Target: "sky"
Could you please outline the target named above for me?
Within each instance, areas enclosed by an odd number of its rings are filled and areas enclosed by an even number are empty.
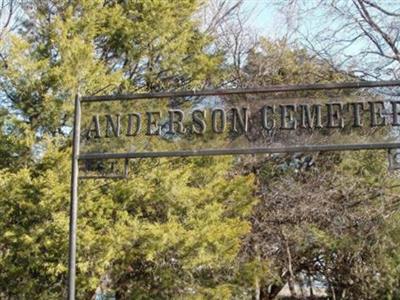
[[[259,36],[265,36],[272,39],[286,38],[290,42],[294,42],[295,46],[305,47],[310,46],[327,55],[328,58],[336,62],[342,62],[337,67],[355,70],[364,65],[363,69],[372,67],[370,74],[375,74],[387,79],[391,79],[398,74],[398,63],[389,65],[382,74],[382,66],[392,61],[376,54],[378,51],[376,45],[368,38],[364,37],[355,39],[362,31],[357,23],[361,18],[351,0],[338,0],[334,2],[344,14],[338,17],[337,11],[328,5],[331,1],[322,2],[311,0],[287,1],[288,5],[282,5],[285,1],[271,0],[244,0],[243,9],[252,15],[247,25],[254,29]],[[400,48],[400,19],[383,14],[377,9],[367,5],[368,12],[384,31],[390,34],[396,41]],[[393,12],[400,13],[400,0],[377,0],[373,1],[386,10]],[[368,34],[372,34],[381,45],[386,55],[394,55],[389,46],[383,41],[382,37],[367,25],[363,25]],[[354,24],[344,27],[343,25],[350,22]],[[326,7],[321,7],[317,3],[321,3]],[[295,3],[289,7],[289,2]],[[334,43],[331,37],[335,36]],[[295,28],[299,30],[289,30]],[[354,17],[359,20],[351,19]]]
[[[243,9],[251,14],[251,18],[248,23],[248,24],[256,30],[259,35],[268,36],[268,37],[277,38],[283,34],[282,30],[282,26],[276,26],[283,23],[284,19],[282,13],[280,13],[276,5],[274,5],[274,1],[262,0],[245,0],[244,2]]]

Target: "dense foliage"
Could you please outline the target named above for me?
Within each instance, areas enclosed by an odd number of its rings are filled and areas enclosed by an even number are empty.
[[[384,153],[367,151],[341,154],[309,154],[179,159],[131,160],[129,178],[118,181],[89,180],[80,182],[78,238],[78,299],[90,299],[97,289],[116,291],[117,299],[271,299],[287,282],[292,290],[296,283],[309,289],[318,281],[325,286],[329,297],[337,299],[399,299],[399,180],[396,173],[388,174]],[[263,37],[249,53],[237,79],[231,81],[232,65],[220,49],[216,49],[211,32],[203,31],[197,14],[204,2],[195,0],[113,1],[84,0],[76,1],[53,1],[33,0],[23,5],[22,22],[16,30],[0,36],[1,67],[0,71],[1,99],[0,124],[0,299],[59,299],[66,296],[71,128],[74,95],[204,88],[228,83],[242,86],[339,81],[347,80],[350,76],[309,55],[307,51],[290,46],[284,41],[270,41]]]
[[[17,33],[11,33],[1,42],[4,66],[1,71],[4,111],[1,116],[2,171],[0,262],[1,270],[0,291],[5,298],[56,298],[65,297],[66,286],[70,156],[69,139],[72,117],[73,97],[78,92],[86,94],[126,91],[156,91],[162,89],[198,87],[208,85],[219,79],[221,56],[208,46],[212,39],[197,29],[197,21],[192,18],[200,3],[188,0],[179,2],[161,1],[126,2],[78,1],[32,1],[25,8],[24,22]],[[118,182],[86,181],[80,184],[78,259],[78,298],[90,298],[103,279],[109,277],[120,298],[169,298],[175,295],[228,297],[234,290],[229,283],[233,281],[238,267],[235,259],[240,247],[240,240],[250,229],[247,218],[255,201],[253,197],[253,177],[231,174],[232,160],[228,158],[210,159],[138,161],[131,167],[133,174],[129,179]]]

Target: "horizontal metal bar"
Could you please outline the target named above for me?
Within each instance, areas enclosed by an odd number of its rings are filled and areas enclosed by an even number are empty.
[[[96,176],[92,175],[94,176],[79,176],[80,181],[82,179],[127,179],[127,176],[123,175],[102,175]]]
[[[370,150],[375,149],[391,149],[400,148],[400,143],[376,143],[374,144],[345,144],[337,145],[333,144],[321,145],[305,145],[284,147],[236,149],[210,149],[198,150],[176,151],[154,152],[144,152],[112,153],[86,153],[78,155],[80,160],[111,159],[147,158],[152,157],[178,157],[199,156],[222,155],[252,154],[267,153],[283,153],[306,152],[338,151]]]
[[[192,96],[226,95],[239,94],[262,93],[284,92],[293,91],[322,90],[342,89],[363,88],[381,87],[400,86],[400,80],[393,80],[391,81],[372,81],[350,82],[336,83],[314,84],[292,85],[281,85],[261,87],[241,89],[220,89],[192,91],[176,91],[153,93],[143,93],[119,95],[86,96],[81,98],[81,102],[111,101],[122,100],[132,100],[154,98],[179,97]]]

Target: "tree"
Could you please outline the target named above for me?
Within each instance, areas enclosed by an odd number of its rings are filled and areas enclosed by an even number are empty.
[[[70,133],[74,95],[136,91],[157,91],[161,89],[196,88],[210,85],[220,80],[222,56],[211,45],[212,38],[200,30],[195,14],[200,5],[197,1],[77,1],[46,1],[36,0],[25,6],[23,26],[16,32],[11,33],[1,42],[4,67],[0,71],[0,82],[5,94],[1,102],[8,108],[3,127],[2,140],[14,145],[10,150],[4,143],[4,151],[10,158],[2,164],[0,204],[2,214],[0,243],[1,297],[7,299],[18,297],[55,298],[65,297],[66,282],[69,181]],[[136,161],[132,167],[133,174],[128,180],[119,182],[81,182],[80,187],[78,250],[78,298],[90,298],[103,277],[111,278],[113,287],[121,297],[166,298],[172,296],[225,298],[235,293],[234,279],[238,268],[235,259],[240,247],[240,239],[249,229],[247,217],[254,202],[252,176],[243,176],[230,173],[233,164],[229,158]]]
[[[15,20],[17,20],[16,12],[18,11],[19,5],[19,1],[11,0],[2,0],[0,4],[0,41],[1,41],[8,31],[14,29],[16,24]]]
[[[228,74],[225,78],[224,86],[240,86],[243,82],[242,76],[245,63],[249,51],[255,47],[258,41],[258,37],[252,30],[248,24],[258,6],[254,5],[250,10],[246,10],[243,0],[235,1],[213,0],[209,2],[204,14],[206,26],[206,31],[215,36],[215,47],[223,51],[226,62],[225,68]]]
[[[386,230],[392,227],[398,216],[398,204],[395,196],[398,186],[398,180],[395,175],[388,177],[383,153],[361,152],[359,153],[324,153],[316,154],[298,153],[291,155],[268,155],[251,158],[243,158],[239,167],[246,173],[255,173],[257,182],[257,195],[262,199],[252,214],[252,232],[247,237],[242,249],[242,259],[251,262],[256,261],[263,262],[269,266],[267,273],[258,275],[254,289],[258,299],[273,299],[284,284],[288,283],[293,297],[306,297],[295,292],[295,283],[312,292],[316,281],[324,282],[332,299],[354,299],[361,298],[372,299],[397,296],[396,284],[397,272],[391,263],[398,256],[393,251],[393,245],[397,243],[397,238]],[[344,72],[337,72],[326,62],[309,54],[306,50],[288,47],[286,41],[272,42],[264,39],[255,50],[250,53],[246,67],[248,82],[264,85],[288,83],[331,82],[345,80],[351,76]],[[312,93],[305,94],[309,96],[324,95]],[[352,92],[345,92],[351,98]]]
[[[353,0],[351,1],[319,1],[315,2],[303,1],[292,1],[291,9],[289,13],[296,26],[292,28],[294,32],[292,40],[302,45],[330,65],[335,70],[346,70],[357,78],[372,79],[384,79],[399,78],[399,33],[400,7],[396,2],[389,1]]]
[[[253,246],[247,248],[255,256],[254,249],[258,249],[261,258],[272,262],[272,268],[281,279],[276,281],[265,281],[265,288],[262,293],[267,297],[269,285],[275,286],[287,282],[293,286],[295,282],[302,284],[308,289],[312,289],[315,279],[326,283],[330,297],[338,299],[356,299],[360,297],[368,299],[382,298],[397,295],[398,291],[396,287],[397,270],[391,266],[391,261],[398,256],[392,250],[397,238],[387,232],[387,227],[398,219],[398,204],[395,195],[398,181],[396,177],[382,176],[383,172],[387,172],[383,161],[385,157],[382,152],[378,155],[367,152],[354,154],[319,156],[312,159],[298,157],[297,166],[290,161],[282,159],[280,167],[277,161],[266,163],[259,170],[260,185],[264,191],[263,199],[254,216],[253,229],[249,241]]]

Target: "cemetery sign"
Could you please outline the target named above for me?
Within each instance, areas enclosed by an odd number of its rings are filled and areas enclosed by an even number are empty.
[[[396,152],[400,147],[400,81],[387,81],[371,82],[359,82],[276,86],[242,89],[166,92],[139,94],[76,97],[73,136],[69,252],[68,299],[75,299],[76,245],[78,201],[79,161],[87,162],[111,159],[124,159],[126,163],[131,158],[239,154],[272,153],[374,149],[389,149],[389,160],[391,168],[400,167],[400,155]],[[126,164],[125,175],[128,169]]]

